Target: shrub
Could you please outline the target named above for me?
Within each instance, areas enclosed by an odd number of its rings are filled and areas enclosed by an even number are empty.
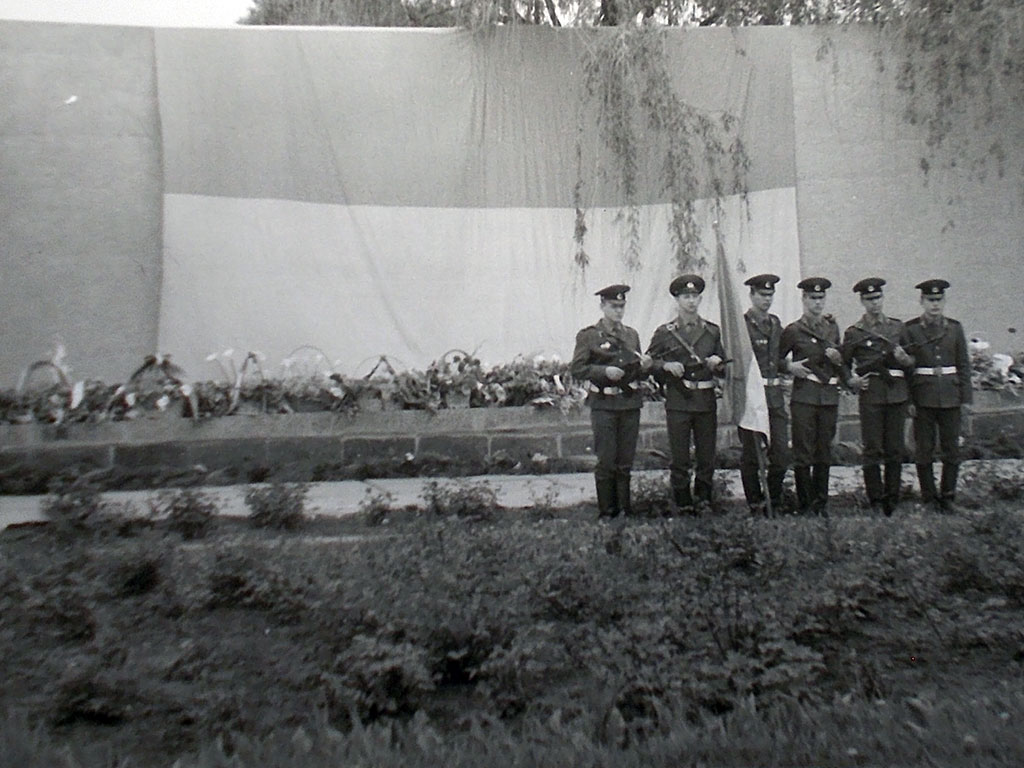
[[[425,511],[430,516],[439,518],[448,517],[456,517],[476,521],[489,521],[495,518],[498,508],[496,491],[485,481],[478,483],[459,482],[455,483],[440,483],[436,481],[429,481],[420,495],[425,503]]]
[[[166,518],[169,530],[178,533],[186,540],[203,539],[214,527],[218,510],[216,504],[198,489],[183,489],[160,494],[159,499],[153,506],[154,513]]]
[[[358,508],[357,514],[368,526],[378,526],[387,522],[389,516],[393,509],[394,496],[389,492],[368,488],[365,495]]]
[[[669,516],[672,508],[672,495],[667,474],[661,473],[655,476],[642,475],[634,476],[632,482],[632,511],[634,516],[646,518],[656,518]]]
[[[267,486],[250,488],[245,495],[245,503],[250,508],[249,523],[255,527],[283,530],[296,530],[306,522],[305,499],[309,485],[302,483],[274,483]]]
[[[321,679],[326,685],[327,698],[333,708],[346,715],[354,709],[361,720],[374,720],[384,716],[411,714],[420,708],[426,695],[435,688],[428,666],[425,650],[410,643],[394,640],[381,635],[356,635],[349,647],[335,658],[334,671],[323,675]]]

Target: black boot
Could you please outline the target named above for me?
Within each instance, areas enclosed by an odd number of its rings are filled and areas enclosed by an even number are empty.
[[[693,507],[693,501],[689,484],[683,486],[672,486],[673,499],[680,514],[692,514],[694,510]]]
[[[814,510],[819,516],[828,517],[828,505],[829,487],[830,465],[826,463],[813,464],[813,481],[812,486],[815,499],[813,503]]]
[[[758,475],[757,467],[741,466],[740,471],[740,475],[745,498],[749,506],[753,508],[763,503],[763,495]]]
[[[693,497],[695,506],[698,512],[705,513],[712,511],[713,488],[712,484],[696,477],[693,484]]]
[[[611,517],[615,517],[618,513],[615,482],[614,478],[595,478],[595,482],[598,506],[598,518]]]
[[[631,478],[629,472],[617,474],[615,480],[617,507],[620,512],[627,517],[632,515],[631,500]]]
[[[776,515],[781,514],[783,501],[783,488],[786,470],[768,470],[768,488],[772,511]]]
[[[862,466],[866,494],[870,505],[874,511],[883,509],[885,495],[882,477],[881,467],[877,464],[871,464]]]
[[[891,515],[898,505],[900,500],[901,484],[902,463],[898,461],[885,462],[885,477],[884,481],[885,493],[884,504],[883,508],[886,515]]]
[[[810,510],[813,496],[811,474],[811,468],[806,466],[796,466],[794,469],[794,475],[798,505],[798,512],[807,514]]]
[[[937,500],[937,494],[932,464],[917,464],[916,466],[920,489],[921,501],[926,505],[934,504]]]
[[[942,466],[939,494],[939,501],[941,506],[948,511],[953,511],[953,504],[955,497],[956,488],[958,473],[958,464],[944,462]]]

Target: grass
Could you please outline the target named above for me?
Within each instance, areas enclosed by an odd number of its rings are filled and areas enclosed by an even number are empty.
[[[466,484],[424,496],[425,509],[390,510],[385,496],[367,498],[362,514],[346,520],[312,519],[299,532],[223,520],[202,538],[186,539],[163,521],[102,531],[103,517],[78,534],[49,525],[0,533],[0,713],[0,754],[11,765],[306,766],[365,765],[621,766],[1024,765],[1024,519],[1019,476],[979,470],[971,477],[963,515],[940,516],[908,508],[892,519],[863,515],[854,498],[838,500],[832,518],[753,519],[734,512],[698,519],[643,518],[598,523],[589,508],[558,509],[541,494],[532,513],[494,509],[486,484]]]

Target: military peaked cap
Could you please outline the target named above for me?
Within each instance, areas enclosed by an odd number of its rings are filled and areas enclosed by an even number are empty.
[[[775,291],[775,284],[782,279],[777,275],[766,273],[750,277],[743,284],[762,291]]]
[[[823,293],[833,285],[830,280],[820,277],[810,277],[802,280],[797,284],[797,287],[808,293]]]
[[[629,285],[619,284],[615,284],[606,287],[596,292],[595,295],[599,296],[606,301],[616,301],[625,302],[625,295],[630,289]]]
[[[682,294],[701,294],[705,288],[705,280],[698,275],[694,274],[686,274],[676,278],[671,282],[669,290],[672,296],[678,296]]]
[[[923,296],[939,296],[944,295],[945,290],[950,287],[950,283],[942,279],[932,279],[921,282],[915,287],[921,291]]]
[[[882,287],[887,283],[884,279],[876,277],[870,277],[858,281],[853,287],[853,291],[860,294],[864,297],[882,293]]]

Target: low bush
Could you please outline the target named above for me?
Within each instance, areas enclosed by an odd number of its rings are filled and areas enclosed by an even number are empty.
[[[218,511],[217,505],[201,491],[194,489],[181,489],[160,493],[152,507],[153,514],[166,520],[168,529],[179,534],[186,540],[202,539],[215,527]]]
[[[429,517],[436,518],[454,517],[472,521],[487,521],[495,519],[498,511],[497,495],[494,489],[486,481],[478,482],[447,482],[429,481],[420,494],[424,504],[424,511]]]
[[[251,525],[258,528],[267,528],[281,530],[297,530],[306,522],[305,501],[309,486],[302,483],[274,483],[266,486],[249,488],[245,496],[245,502],[251,511],[248,518]]]

